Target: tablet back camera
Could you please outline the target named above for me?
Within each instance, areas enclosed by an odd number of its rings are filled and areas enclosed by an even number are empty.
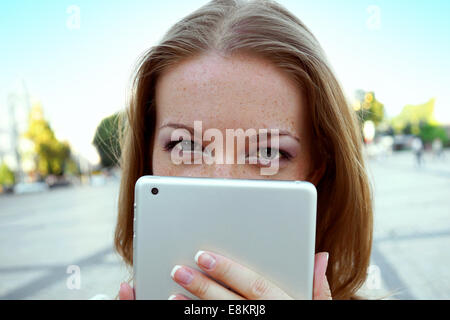
[[[158,188],[153,187],[151,190],[151,192],[153,195],[157,195],[159,191]]]

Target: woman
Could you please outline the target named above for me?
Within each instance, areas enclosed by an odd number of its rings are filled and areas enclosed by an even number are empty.
[[[132,252],[134,184],[141,175],[217,177],[258,179],[306,180],[312,182],[318,190],[316,249],[313,299],[347,299],[358,298],[357,292],[364,282],[369,262],[372,239],[372,204],[371,193],[363,159],[360,131],[354,112],[349,106],[317,40],[301,21],[276,2],[267,1],[213,0],[174,25],[160,42],[143,55],[137,68],[129,107],[127,111],[127,127],[122,145],[121,165],[123,172],[119,202],[119,213],[115,236],[116,249],[130,267],[133,262]],[[279,170],[275,175],[260,175],[261,162],[254,164],[174,164],[169,155],[178,142],[171,140],[171,133],[178,128],[193,127],[194,121],[202,121],[203,128],[215,128],[224,133],[226,129],[246,128],[275,128],[281,131],[278,150],[258,150],[258,158],[271,153],[279,160]],[[240,264],[217,253],[207,252],[196,257],[196,262],[211,278],[202,277],[201,273],[184,266],[171,271],[176,282],[201,299],[291,299],[284,291]],[[134,299],[133,290],[127,283],[123,283],[119,292],[120,299]],[[170,299],[187,299],[175,292]],[[227,289],[214,280],[220,280],[232,289]],[[194,140],[191,146],[198,146]]]

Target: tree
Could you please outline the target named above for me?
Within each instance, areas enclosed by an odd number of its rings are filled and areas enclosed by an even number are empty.
[[[435,126],[439,124],[434,117],[434,113],[435,99],[433,98],[425,103],[417,105],[407,105],[402,109],[401,113],[392,119],[391,123],[395,131],[398,133],[410,134],[419,135],[422,127],[426,124],[433,125]]]
[[[357,90],[355,93],[355,97],[356,99],[354,103],[354,108],[361,122],[363,123],[369,120],[373,121],[376,126],[382,122],[385,118],[384,105],[378,101],[375,97],[375,92],[366,92],[363,90]]]
[[[93,144],[96,148],[99,154],[101,162],[102,167],[110,168],[118,164],[121,153],[119,137],[120,114],[116,113],[112,115],[103,119],[97,127],[93,141]]]
[[[419,136],[424,142],[431,142],[436,139],[440,139],[444,145],[448,140],[447,134],[445,130],[445,129],[440,126],[427,123],[423,123],[420,127],[420,131]]]
[[[0,186],[10,186],[14,185],[15,181],[15,176],[13,172],[7,165],[4,161],[0,165]]]
[[[24,136],[33,142],[36,154],[36,169],[40,176],[44,177],[51,174],[58,175],[63,175],[67,164],[71,159],[71,151],[68,143],[58,141],[48,122],[44,117],[41,105],[39,104],[34,104],[31,110],[29,118],[29,127]]]

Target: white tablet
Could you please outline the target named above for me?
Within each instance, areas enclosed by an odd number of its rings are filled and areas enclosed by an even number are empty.
[[[304,181],[253,180],[181,177],[143,176],[135,184],[135,209],[133,251],[134,284],[136,299],[167,300],[171,294],[180,293],[194,299],[198,299],[172,279],[170,275],[172,268],[176,265],[186,265],[203,272],[195,263],[194,257],[198,250],[206,250],[219,253],[257,272],[276,284],[294,299],[312,299],[317,195],[314,185]]]

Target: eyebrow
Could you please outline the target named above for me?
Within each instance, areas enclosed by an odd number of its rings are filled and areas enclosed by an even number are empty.
[[[184,129],[188,130],[191,134],[192,135],[194,135],[194,128],[191,127],[183,124],[175,123],[168,123],[163,125],[158,129],[162,129],[167,127],[177,129]],[[296,136],[292,134],[288,131],[279,129],[279,136],[288,136],[294,139],[298,142],[300,142],[300,139]],[[272,129],[266,129],[270,134],[270,130],[274,130]]]

